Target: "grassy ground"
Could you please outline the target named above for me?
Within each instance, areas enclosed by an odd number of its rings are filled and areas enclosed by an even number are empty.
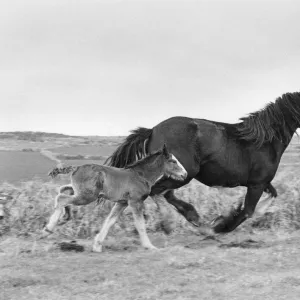
[[[78,241],[87,247],[82,253],[62,252],[55,245],[55,240],[35,242],[31,239],[9,238],[0,243],[0,279],[0,299],[105,299],[109,300],[118,299],[256,299],[299,299],[300,291],[300,263],[299,259],[300,249],[300,240],[297,235],[271,236],[265,233],[253,234],[233,234],[221,237],[220,241],[204,240],[202,236],[188,233],[168,236],[157,234],[149,235],[153,242],[162,249],[155,251],[140,250],[136,236],[114,236],[109,238],[103,253],[92,253],[90,249],[91,241]]]

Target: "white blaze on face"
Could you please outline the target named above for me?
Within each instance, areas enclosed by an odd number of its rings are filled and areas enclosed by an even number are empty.
[[[176,161],[177,165],[181,168],[182,172],[182,176],[183,174],[186,178],[187,176],[187,171],[186,170],[180,162],[178,161],[176,157],[172,154],[171,157],[172,155],[172,159]]]

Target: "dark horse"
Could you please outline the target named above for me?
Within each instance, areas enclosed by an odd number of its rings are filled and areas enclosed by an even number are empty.
[[[227,216],[220,216],[211,223],[215,233],[228,232],[233,230],[253,214],[256,206],[264,191],[269,193],[275,198],[277,194],[271,183],[277,170],[281,157],[291,140],[296,130],[300,125],[300,92],[287,93],[276,99],[275,103],[270,103],[260,110],[240,119],[240,123],[230,124],[207,120],[183,117],[174,117],[161,122],[152,129],[138,128],[131,133],[106,162],[112,166],[123,167],[132,163],[138,158],[161,147],[164,142],[188,172],[188,178],[182,182],[167,178],[153,186],[151,192],[152,196],[163,194],[167,201],[171,204],[189,221],[195,225],[200,225],[199,216],[193,206],[178,199],[174,194],[174,190],[188,183],[193,178],[208,186],[234,187],[239,186],[248,187],[244,203],[234,210]]]
[[[66,174],[72,172],[71,179],[71,185],[62,186],[55,200],[55,209],[43,231],[41,237],[45,237],[52,233],[59,220],[65,213],[69,214],[69,205],[85,205],[97,200],[102,199],[109,200],[115,203],[100,232],[95,238],[94,242],[93,251],[98,252],[102,252],[102,245],[110,227],[117,221],[118,217],[127,206],[131,207],[136,228],[140,236],[142,246],[149,249],[155,248],[150,241],[146,232],[143,211],[144,200],[149,196],[152,186],[162,178],[172,178],[177,181],[185,180],[187,176],[187,172],[173,154],[169,153],[165,145],[162,150],[157,151],[146,157],[122,169],[102,165],[88,164],[77,167],[56,168],[48,174],[53,177],[59,174]],[[64,193],[67,190],[71,191],[71,195]]]

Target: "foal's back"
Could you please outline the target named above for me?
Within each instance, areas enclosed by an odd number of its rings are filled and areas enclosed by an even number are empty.
[[[132,170],[130,169],[122,169],[101,165],[91,164],[87,164],[78,167],[72,174],[71,179],[73,188],[77,194],[81,193],[88,194],[98,199],[99,194],[106,199],[114,201],[132,199],[141,197],[141,196],[150,192],[150,188],[145,180]]]

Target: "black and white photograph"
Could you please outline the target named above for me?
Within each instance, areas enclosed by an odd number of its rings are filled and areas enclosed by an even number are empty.
[[[300,9],[300,1],[291,0],[0,0],[0,300],[236,300],[300,300]]]

